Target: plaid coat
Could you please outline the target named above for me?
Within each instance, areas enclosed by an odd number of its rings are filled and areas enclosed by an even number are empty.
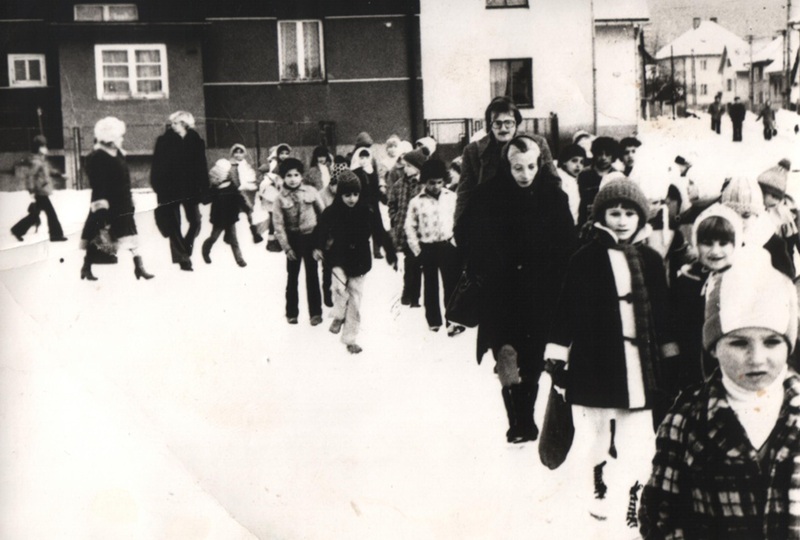
[[[408,177],[406,176],[394,183],[389,193],[387,206],[391,224],[391,235],[395,246],[399,249],[407,247],[407,241],[404,228],[410,201],[421,192],[422,187],[419,181],[418,177]]]
[[[789,513],[790,482],[794,469],[794,457],[800,455],[800,377],[792,370],[783,385],[785,396],[778,421],[764,447],[763,462],[751,444],[728,402],[719,371],[704,385],[694,387],[681,394],[658,430],[656,455],[653,461],[653,473],[643,493],[640,514],[642,536],[646,539],[676,539],[775,540],[788,538],[790,525],[799,519]]]

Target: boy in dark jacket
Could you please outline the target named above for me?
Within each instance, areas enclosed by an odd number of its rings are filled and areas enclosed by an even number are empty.
[[[358,177],[352,171],[346,170],[339,173],[336,197],[332,204],[322,212],[316,234],[316,248],[313,254],[318,261],[323,259],[332,267],[333,279],[332,286],[334,301],[332,322],[329,331],[337,335],[343,329],[342,340],[351,354],[361,353],[362,349],[356,342],[360,323],[360,308],[365,276],[372,266],[369,239],[381,243],[387,253],[386,261],[396,268],[397,258],[391,239],[383,227],[380,215],[361,198],[362,187]]]
[[[591,146],[592,158],[592,166],[582,171],[578,176],[578,183],[580,194],[580,201],[578,225],[582,226],[590,217],[592,203],[599,189],[600,183],[606,175],[614,171],[612,164],[621,156],[620,144],[614,139],[609,137],[599,137],[593,141]]]

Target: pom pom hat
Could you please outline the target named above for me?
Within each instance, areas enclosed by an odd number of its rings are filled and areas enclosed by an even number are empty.
[[[625,179],[617,179],[606,183],[600,190],[596,196],[593,203],[593,214],[596,221],[603,222],[604,214],[605,210],[616,205],[621,203],[630,205],[636,210],[639,217],[639,228],[643,228],[648,219],[649,213],[649,202],[639,186],[631,180]]]
[[[782,159],[777,165],[766,170],[757,177],[757,182],[765,193],[771,194],[779,198],[784,198],[786,191],[788,173],[791,167],[791,162],[786,159]]]
[[[759,215],[765,211],[763,196],[762,192],[758,184],[755,180],[748,177],[739,176],[732,179],[725,188],[722,193],[721,200],[722,203],[735,211],[741,216],[745,214],[750,214]]]
[[[767,260],[759,258],[741,258],[728,270],[722,273],[718,285],[710,291],[705,308],[705,322],[703,328],[703,344],[705,349],[711,351],[721,337],[733,331],[745,328],[763,328],[771,330],[782,336],[787,341],[790,352],[794,348],[798,331],[798,312],[797,295],[794,285],[786,276],[772,267]]]

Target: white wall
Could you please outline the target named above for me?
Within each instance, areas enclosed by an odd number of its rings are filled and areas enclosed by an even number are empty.
[[[523,109],[523,116],[543,117],[554,111],[558,114],[562,134],[568,134],[581,127],[591,129],[593,120],[592,100],[591,15],[589,0],[532,1],[529,8],[486,9],[484,0],[420,0],[420,12],[424,113],[425,119],[462,118],[481,118],[491,98],[489,67],[489,59],[529,57],[533,59],[534,109]]]
[[[597,85],[598,120],[598,132],[616,136],[630,135],[638,120],[640,103],[641,67],[639,61],[635,31],[631,25],[598,25],[596,31]]]

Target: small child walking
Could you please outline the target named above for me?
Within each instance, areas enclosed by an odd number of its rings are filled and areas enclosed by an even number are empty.
[[[321,298],[317,262],[313,255],[315,243],[313,234],[323,207],[318,193],[313,187],[302,184],[304,168],[302,162],[295,158],[288,157],[278,166],[278,172],[283,180],[283,186],[273,208],[273,219],[275,235],[287,257],[286,316],[288,324],[297,324],[299,312],[298,281],[301,264],[305,267],[306,293],[311,326],[321,325],[322,315]]]
[[[642,243],[650,204],[638,185],[627,179],[609,181],[595,196],[592,208],[597,235],[571,258],[565,277],[560,300],[553,318],[550,343],[546,347],[544,358],[557,386],[565,388],[567,402],[571,404],[575,431],[575,442],[568,459],[581,485],[589,514],[617,532],[636,526],[636,509],[640,486],[648,478],[649,462],[654,452],[653,413],[660,382],[656,378],[659,359],[676,356],[677,346],[664,340],[667,325],[667,284],[661,257],[653,250]],[[633,505],[633,525],[629,520]]]
[[[324,260],[332,267],[333,319],[329,331],[336,334],[343,330],[341,339],[351,354],[363,352],[361,346],[356,343],[360,325],[360,308],[363,292],[365,276],[372,266],[372,258],[370,250],[370,237],[385,248],[387,262],[396,269],[397,256],[389,234],[383,227],[381,217],[368,202],[361,198],[362,186],[360,180],[352,171],[345,169],[338,173],[336,197],[333,203],[322,213],[316,234],[317,238],[315,258]]]
[[[442,279],[445,302],[451,297],[457,283],[459,271],[458,256],[453,237],[453,227],[456,199],[455,193],[443,187],[448,173],[445,164],[436,158],[423,163],[420,175],[420,182],[424,187],[423,191],[410,201],[405,223],[405,232],[409,248],[421,264],[423,273],[425,314],[430,330],[435,332],[439,330],[442,324],[441,303],[439,291],[439,273]],[[450,337],[460,334],[465,328],[447,321],[447,332]]]
[[[236,262],[241,267],[245,267],[246,263],[243,259],[236,232],[236,226],[242,206],[242,197],[239,190],[240,186],[236,166],[230,161],[226,159],[219,159],[209,172],[211,187],[211,205],[210,220],[212,224],[212,230],[210,236],[202,243],[202,255],[204,260],[208,265],[212,262],[210,257],[211,249],[221,234],[225,232],[224,241],[230,245]]]

